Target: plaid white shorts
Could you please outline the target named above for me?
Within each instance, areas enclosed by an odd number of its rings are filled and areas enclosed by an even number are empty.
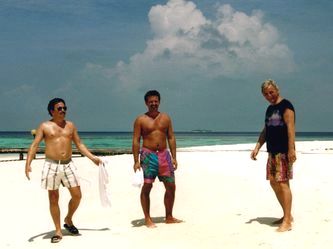
[[[71,159],[64,161],[60,160],[56,160],[46,159],[43,167],[41,183],[41,187],[48,190],[57,190],[61,184],[68,188],[80,186],[76,167]]]

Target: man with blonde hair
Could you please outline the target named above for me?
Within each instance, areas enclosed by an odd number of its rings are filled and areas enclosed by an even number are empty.
[[[280,219],[274,222],[274,224],[281,224],[277,230],[279,232],[291,231],[293,218],[291,214],[292,200],[292,195],[289,183],[289,180],[293,178],[292,164],[296,161],[295,142],[295,111],[293,105],[287,100],[281,97],[278,86],[274,80],[265,80],[261,87],[262,93],[265,98],[270,104],[266,110],[265,121],[265,126],[260,134],[258,141],[254,149],[251,154],[251,158],[255,160],[258,153],[263,144],[266,142],[268,155],[266,174],[267,179],[270,183],[283,210],[283,217]]]

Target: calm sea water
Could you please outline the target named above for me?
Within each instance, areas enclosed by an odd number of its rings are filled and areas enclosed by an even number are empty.
[[[220,145],[252,143],[256,143],[259,133],[257,132],[176,132],[177,146],[178,148],[199,146]],[[132,141],[132,132],[79,132],[81,139],[88,148],[95,149],[130,149]],[[32,142],[33,138],[30,132],[0,132],[0,148],[28,148]],[[333,141],[333,132],[300,132],[296,134],[296,141]],[[43,146],[42,142],[41,146]]]

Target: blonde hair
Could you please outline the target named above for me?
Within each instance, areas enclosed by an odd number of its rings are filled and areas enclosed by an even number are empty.
[[[262,94],[267,87],[272,86],[279,92],[279,88],[277,84],[274,80],[270,79],[266,80],[262,83],[261,88]]]

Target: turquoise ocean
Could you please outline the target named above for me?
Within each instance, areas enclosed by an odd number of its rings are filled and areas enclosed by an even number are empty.
[[[177,143],[177,148],[181,148],[201,146],[224,145],[236,144],[255,143],[259,137],[259,132],[198,132],[175,132]],[[132,132],[79,132],[81,139],[86,146],[91,149],[122,149],[127,150],[131,148],[132,140]],[[33,140],[33,137],[30,132],[0,132],[0,148],[28,148]],[[333,141],[333,132],[298,132],[296,135],[296,141]],[[43,147],[43,144],[39,145]]]

